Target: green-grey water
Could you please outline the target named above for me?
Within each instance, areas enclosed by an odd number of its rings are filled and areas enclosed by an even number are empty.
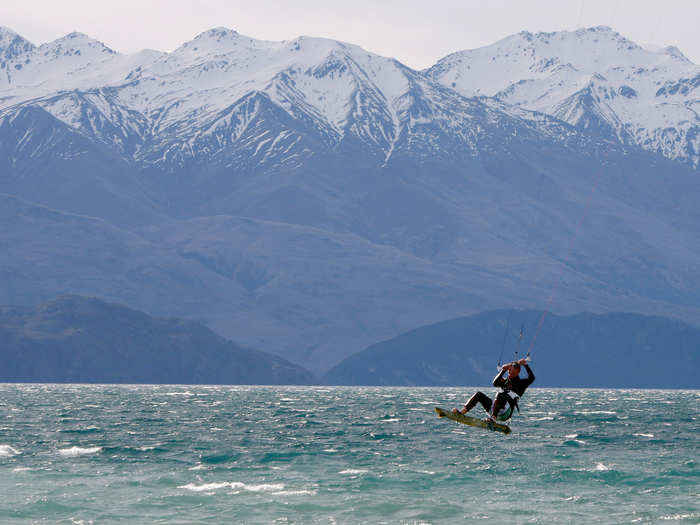
[[[513,434],[506,436],[436,418],[433,406],[461,406],[473,389],[398,388],[45,385],[0,385],[0,523],[370,523],[700,523],[699,391],[529,389],[521,402],[522,412],[512,420]]]

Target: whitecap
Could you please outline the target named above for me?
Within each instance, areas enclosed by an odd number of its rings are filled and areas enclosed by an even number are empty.
[[[34,469],[27,467],[17,467],[13,469],[12,472],[23,472],[30,471],[34,470]]]
[[[646,433],[635,433],[634,436],[650,438],[654,438],[654,434]]]
[[[68,448],[58,450],[59,454],[66,457],[75,457],[85,455],[95,454],[102,451],[102,447],[80,447],[75,446]]]
[[[397,422],[401,420],[397,418],[396,418],[391,418],[381,421],[384,422]]]
[[[240,482],[221,482],[217,483],[207,483],[200,485],[196,485],[192,483],[180,486],[178,488],[189,490],[196,492],[209,492],[224,488],[240,489],[252,492],[276,492],[284,489],[284,484],[248,484]]]
[[[266,484],[248,484],[240,482],[232,482],[230,484],[231,488],[236,489],[241,489],[252,492],[267,492],[280,491],[284,489],[285,485],[280,483]]]
[[[322,451],[326,452],[333,453],[335,452],[338,452],[338,449],[332,448],[327,448]]]
[[[188,470],[192,471],[203,470],[208,470],[209,467],[200,463],[188,469]]]
[[[364,474],[368,472],[368,470],[364,469],[345,469],[347,470],[340,471],[339,474],[346,474],[353,475]]]
[[[16,449],[9,445],[2,444],[1,446],[0,444],[0,457],[11,457],[20,454],[20,451]]]
[[[277,496],[283,496],[306,495],[316,495],[318,491],[312,490],[291,490],[287,491],[280,491],[272,493],[272,495]]]
[[[696,518],[700,517],[700,513],[691,513],[687,514],[678,514],[662,516],[659,518],[662,520],[674,521],[678,521]]]
[[[190,490],[196,492],[214,491],[218,489],[230,487],[230,482],[222,482],[220,483],[212,483],[197,485],[191,483],[186,485],[180,486],[178,488]]]
[[[596,471],[607,471],[611,470],[611,468],[600,462],[598,462],[593,470]]]

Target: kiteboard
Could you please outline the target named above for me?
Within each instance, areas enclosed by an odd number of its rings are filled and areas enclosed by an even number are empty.
[[[508,434],[512,431],[509,426],[501,423],[486,421],[476,418],[464,415],[460,413],[454,413],[435,406],[435,410],[439,417],[443,418],[446,417],[450,419],[469,426],[481,428],[504,433],[504,434]]]

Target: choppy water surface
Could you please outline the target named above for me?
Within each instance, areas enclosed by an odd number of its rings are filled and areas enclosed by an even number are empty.
[[[0,523],[369,523],[700,523],[699,391],[568,390],[529,389],[521,402],[522,412],[512,422],[513,434],[506,436],[439,419],[432,410],[436,404],[448,408],[462,404],[472,389],[457,389],[27,385],[0,385]]]

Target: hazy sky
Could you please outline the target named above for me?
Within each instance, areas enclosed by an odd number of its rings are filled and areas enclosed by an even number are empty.
[[[229,27],[254,38],[284,41],[300,35],[321,36],[354,43],[376,53],[397,58],[411,67],[422,68],[431,65],[438,59],[454,51],[482,46],[519,31],[551,31],[599,25],[607,25],[639,44],[676,45],[695,63],[700,63],[700,0],[694,0],[417,0],[298,0],[294,1],[256,0],[109,0],[0,0],[0,24],[16,31],[37,45],[75,31],[86,33],[118,51],[128,53],[147,48],[170,51],[204,30],[218,26]]]

